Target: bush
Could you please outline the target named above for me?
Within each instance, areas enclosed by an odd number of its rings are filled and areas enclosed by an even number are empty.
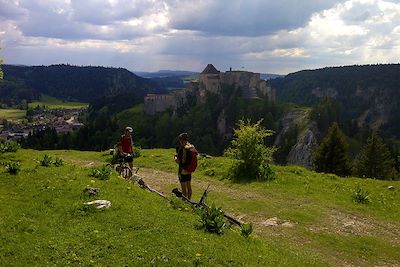
[[[353,190],[352,198],[355,203],[366,204],[370,203],[370,201],[369,192],[361,188],[357,188],[354,192]]]
[[[18,162],[7,162],[9,163],[5,163],[5,167],[7,172],[11,174],[15,175],[19,172],[21,168],[21,164]]]
[[[199,212],[201,227],[202,228],[209,232],[218,234],[222,234],[225,226],[224,214],[220,207],[216,207],[213,203],[211,207],[200,209]]]
[[[272,162],[272,155],[276,150],[276,148],[265,146],[264,141],[265,138],[272,135],[273,131],[265,129],[261,124],[261,120],[254,124],[251,123],[250,120],[245,121],[241,120],[237,123],[238,128],[234,130],[234,137],[229,148],[225,151],[225,155],[233,160],[229,176],[235,180],[270,180],[275,178],[274,173],[270,167],[270,163]]]
[[[63,159],[56,157],[54,161],[55,162],[53,162],[56,167],[59,167],[64,165],[64,163]]]
[[[44,159],[39,160],[40,165],[46,167],[50,167],[53,162],[52,157],[47,155],[46,153],[43,158]]]
[[[11,152],[16,152],[20,147],[20,146],[17,142],[11,141],[7,141],[5,142],[1,142],[0,145],[0,153]]]
[[[110,176],[112,171],[111,168],[105,165],[104,165],[101,167],[92,168],[90,175],[91,176],[97,178],[101,180],[108,180]]]
[[[247,238],[247,236],[248,238],[253,231],[253,228],[251,223],[249,224],[243,224],[241,228],[241,235]]]

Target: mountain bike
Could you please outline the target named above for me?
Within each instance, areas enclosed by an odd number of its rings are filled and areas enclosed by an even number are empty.
[[[118,165],[116,166],[116,170],[119,174],[119,175],[125,179],[129,179],[131,178],[133,173],[131,168],[130,167],[128,162],[127,161],[128,158],[133,156],[129,154],[124,154],[123,156],[122,154],[118,160]]]

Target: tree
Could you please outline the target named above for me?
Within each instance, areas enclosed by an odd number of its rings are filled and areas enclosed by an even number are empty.
[[[370,136],[367,141],[367,142],[361,150],[359,155],[354,165],[354,174],[360,177],[365,177],[381,179],[388,179],[390,180],[396,177],[396,171],[394,167],[394,161],[387,146],[384,144],[376,131],[374,131]]]
[[[270,166],[272,159],[272,155],[276,149],[272,147],[268,147],[264,145],[264,139],[273,134],[273,131],[265,129],[261,124],[262,119],[253,125],[250,120],[245,121],[240,119],[234,132],[234,137],[229,148],[225,152],[225,156],[234,159],[231,169],[231,177],[236,180],[251,180],[255,179],[260,180],[268,180],[273,178],[274,174]]]
[[[350,168],[348,156],[348,144],[344,135],[336,122],[328,129],[328,133],[321,143],[317,148],[314,154],[313,163],[317,172],[321,172],[332,173],[342,176],[347,176],[350,172]]]
[[[3,80],[3,72],[0,66],[0,81],[2,78]],[[4,62],[3,61],[0,57],[0,65]],[[1,47],[0,49],[1,51]]]

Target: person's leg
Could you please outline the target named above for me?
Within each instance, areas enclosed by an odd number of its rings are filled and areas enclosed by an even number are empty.
[[[191,182],[190,179],[187,183],[186,181],[187,191],[187,195],[188,199],[191,199],[192,193]]]
[[[181,182],[182,193],[186,198],[187,196],[187,182]]]

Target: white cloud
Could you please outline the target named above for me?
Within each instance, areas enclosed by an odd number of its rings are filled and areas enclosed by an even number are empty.
[[[237,69],[243,66],[250,71],[286,73],[302,69],[338,65],[397,62],[400,57],[400,4],[389,0],[347,0],[309,1],[289,0],[275,1],[269,0],[235,1],[189,0],[89,0],[85,1],[69,0],[0,0],[0,44],[4,49],[0,51],[6,62],[22,64],[42,64],[65,63],[85,65],[101,65],[123,67],[139,70],[152,70],[172,68],[179,69],[202,70],[207,63],[212,63],[222,70],[232,67]]]

